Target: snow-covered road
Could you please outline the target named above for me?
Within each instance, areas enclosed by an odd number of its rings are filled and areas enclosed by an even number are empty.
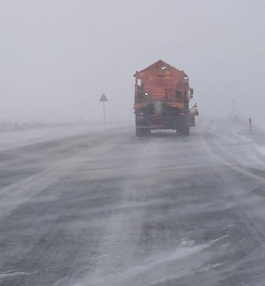
[[[265,135],[257,132],[249,134],[246,126],[239,121],[211,121],[194,128],[189,137],[176,136],[173,132],[154,132],[149,138],[137,138],[134,134],[134,127],[109,128],[79,132],[78,136],[56,138],[0,152],[0,285],[41,286],[110,286],[215,285],[265,285],[265,160],[262,151]]]
[[[76,125],[54,126],[49,126],[40,128],[28,129],[30,130],[10,131],[0,132],[0,151],[12,149],[49,141],[56,140],[61,138],[70,137],[86,134],[90,132],[103,132],[106,130],[120,127],[121,129],[124,125],[117,126],[109,125],[95,124],[93,125]]]

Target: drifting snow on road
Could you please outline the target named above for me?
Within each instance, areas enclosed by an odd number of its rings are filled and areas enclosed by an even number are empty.
[[[155,132],[148,137],[136,138],[132,127],[107,128],[100,132],[90,131],[82,132],[77,136],[55,138],[27,146],[1,151],[0,209],[0,285],[94,286],[109,285],[117,286],[203,285],[263,285],[265,280],[265,253],[264,249],[265,233],[264,213],[265,185],[265,161],[262,152],[264,135],[260,133],[248,134],[246,126],[238,121],[216,121],[198,127],[189,137],[177,136],[172,132]]]
[[[0,151],[7,150],[15,148],[22,147],[34,144],[46,142],[63,138],[68,137],[78,136],[79,135],[86,134],[91,131],[96,132],[102,132],[109,129],[114,127],[110,126],[95,124],[96,125],[72,125],[74,126],[68,125],[62,126],[46,127],[27,130],[14,131],[4,132],[0,132]],[[120,128],[124,127],[120,124]]]

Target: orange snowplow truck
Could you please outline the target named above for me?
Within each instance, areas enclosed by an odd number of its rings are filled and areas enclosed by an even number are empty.
[[[135,72],[135,102],[134,107],[136,119],[136,135],[139,137],[149,135],[151,130],[160,129],[170,129],[175,130],[179,133],[185,135],[189,135],[190,121],[189,101],[193,96],[193,90],[189,86],[189,78],[184,72],[177,69],[161,60],[160,60],[139,72]],[[190,125],[195,126],[195,122]]]

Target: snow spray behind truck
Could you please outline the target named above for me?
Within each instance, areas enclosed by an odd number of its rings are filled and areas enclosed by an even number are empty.
[[[136,119],[136,135],[139,137],[149,135],[151,130],[160,129],[170,129],[175,130],[179,133],[185,135],[189,135],[190,126],[195,126],[195,117],[198,113],[196,106],[189,110],[189,101],[193,96],[193,89],[189,87],[189,78],[184,72],[177,69],[161,60],[160,60],[139,72],[135,72],[135,102],[134,107]]]

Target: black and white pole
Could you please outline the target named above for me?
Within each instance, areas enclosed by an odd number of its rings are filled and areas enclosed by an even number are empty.
[[[100,102],[104,103],[103,104],[103,121],[105,125],[106,120],[104,119],[106,119],[105,112],[105,102],[109,101],[108,100],[106,96],[104,95],[106,94],[102,94],[101,99],[100,97]]]
[[[103,102],[103,111],[104,123],[105,125],[105,102]]]

